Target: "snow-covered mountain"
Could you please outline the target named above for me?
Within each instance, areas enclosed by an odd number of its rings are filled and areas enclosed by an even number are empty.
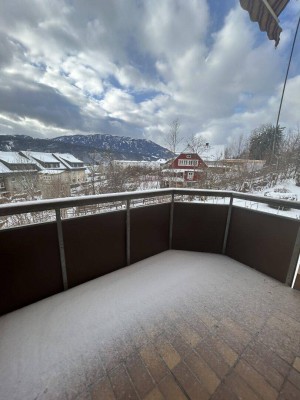
[[[151,141],[143,139],[135,139],[128,137],[117,136],[106,134],[92,134],[88,135],[78,135],[62,136],[52,139],[43,139],[33,138],[29,136],[21,135],[0,135],[0,151],[19,151],[23,150],[28,151],[56,152],[65,153],[70,153],[86,162],[90,161],[90,155],[93,154],[98,159],[105,157],[109,157],[114,159],[133,160],[145,160],[154,161],[160,159],[167,159],[172,157],[172,153],[168,150],[157,144]]]

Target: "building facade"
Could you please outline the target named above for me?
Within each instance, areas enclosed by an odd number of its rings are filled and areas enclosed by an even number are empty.
[[[188,147],[186,150],[179,155],[173,160],[168,163],[162,171],[163,175],[163,187],[193,187],[199,182],[204,180],[206,176],[207,165],[197,153],[193,152],[191,148]]]
[[[25,198],[33,199],[36,197],[48,198],[69,196],[72,184],[85,182],[86,178],[85,172],[86,168],[82,161],[69,154],[34,152],[29,151],[11,152],[6,152],[0,151],[0,193],[2,196],[11,197],[23,194]]]

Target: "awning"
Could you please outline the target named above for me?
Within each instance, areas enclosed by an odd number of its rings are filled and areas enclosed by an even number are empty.
[[[261,31],[267,32],[268,38],[271,40],[275,40],[275,48],[278,44],[280,39],[280,33],[282,32],[282,28],[280,27],[278,17],[283,10],[286,6],[289,0],[240,0],[241,7],[249,12],[250,17],[252,21],[258,22]]]

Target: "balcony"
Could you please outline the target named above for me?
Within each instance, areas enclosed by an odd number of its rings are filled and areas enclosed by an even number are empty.
[[[300,292],[289,288],[295,279],[300,245],[299,221],[238,206],[235,201],[252,201],[300,209],[299,203],[268,199],[240,193],[175,189],[168,189],[152,192],[141,192],[0,206],[0,215],[55,210],[55,220],[0,231],[1,276],[0,361],[0,399],[231,399],[300,399]],[[75,218],[67,218],[69,209],[118,202],[118,210]],[[148,206],[141,206],[144,198],[154,199]]]

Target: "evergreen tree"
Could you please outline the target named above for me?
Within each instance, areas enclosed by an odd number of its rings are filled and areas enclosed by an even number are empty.
[[[262,125],[253,131],[250,137],[249,146],[249,158],[254,159],[262,160],[266,160],[268,163],[271,162],[273,154],[277,156],[279,153],[283,138],[283,132],[285,128],[279,126],[277,130],[275,126],[269,124]]]

